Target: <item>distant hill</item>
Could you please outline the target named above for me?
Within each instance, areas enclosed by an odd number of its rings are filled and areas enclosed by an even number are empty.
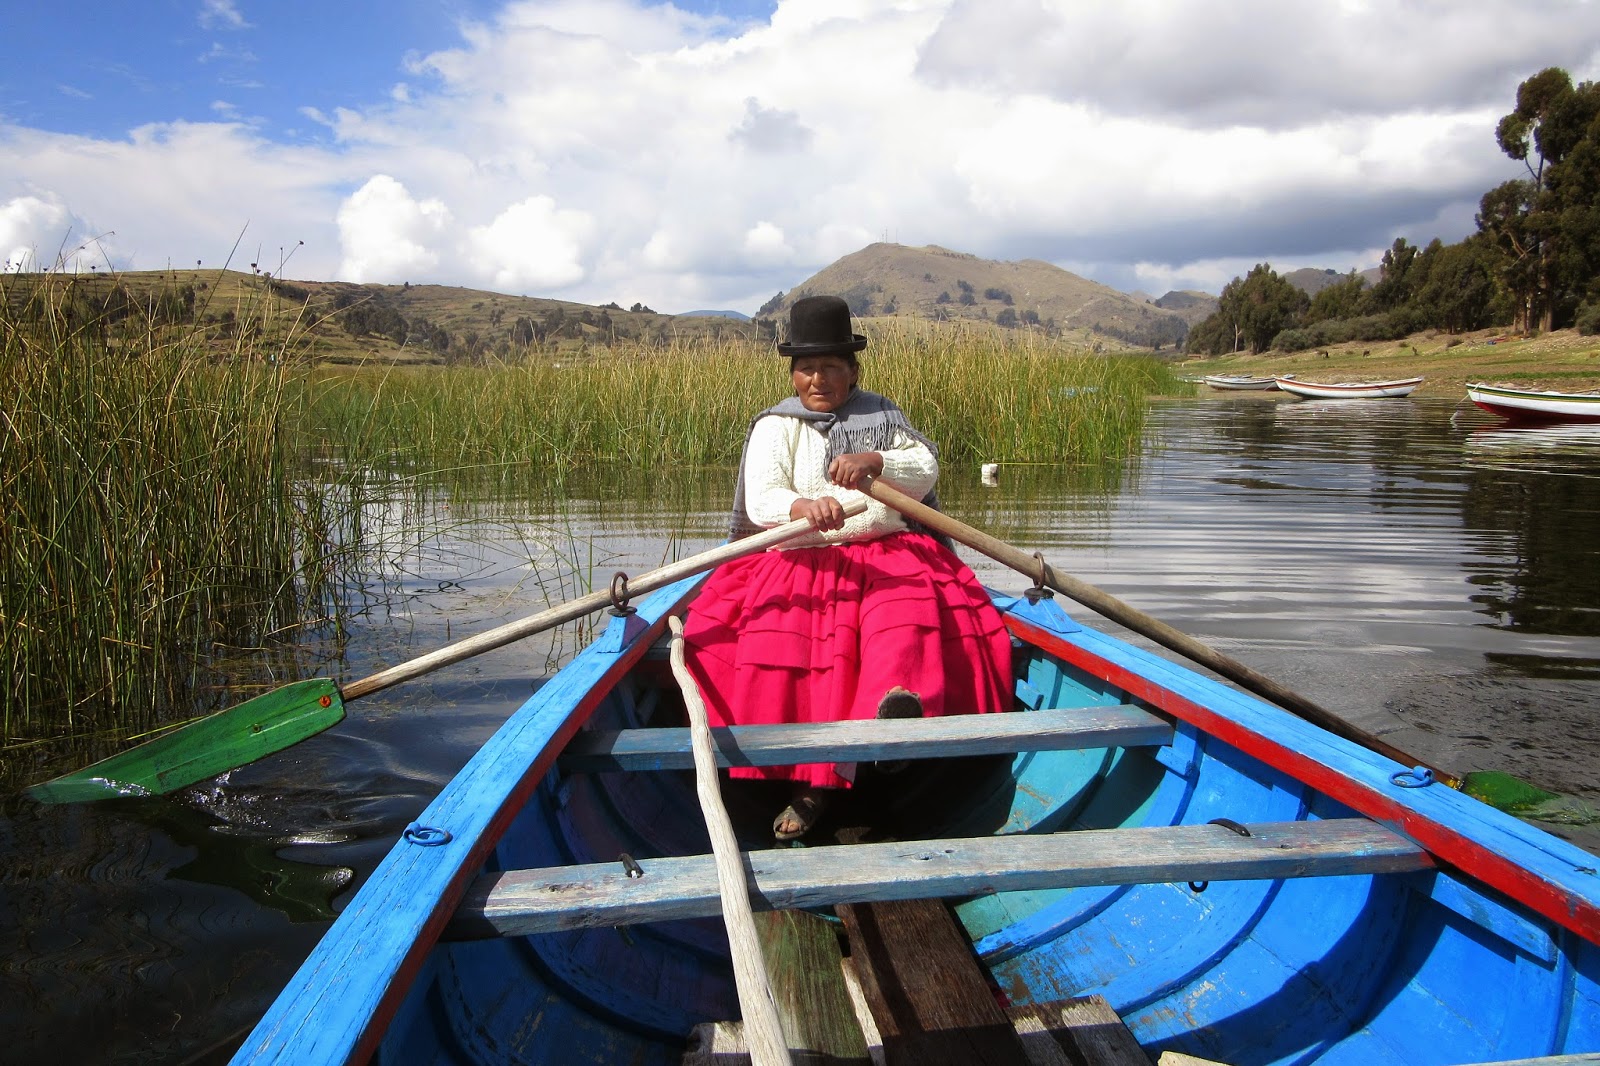
[[[756,321],[782,321],[793,302],[803,296],[827,293],[845,297],[858,317],[905,316],[936,320],[983,319],[1002,326],[1037,327],[1051,333],[1095,334],[1142,347],[1169,346],[1181,340],[1189,327],[1185,317],[1039,260],[995,261],[935,246],[913,247],[877,242],[832,263],[760,309]]]
[[[1332,269],[1302,268],[1280,275],[1286,280],[1309,295],[1314,296],[1320,291],[1344,279],[1348,275]],[[1360,271],[1359,275],[1368,287],[1372,285],[1381,278],[1381,267]]]
[[[673,317],[680,318],[709,317],[719,317],[733,319],[741,321],[751,321],[751,316],[733,310],[696,310],[694,311],[681,312]]]
[[[1156,306],[1180,316],[1191,326],[1208,317],[1219,308],[1219,301],[1217,297],[1207,293],[1193,290],[1172,290],[1152,302]]]

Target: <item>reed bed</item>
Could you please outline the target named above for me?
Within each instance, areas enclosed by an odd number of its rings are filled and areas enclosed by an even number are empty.
[[[539,356],[484,368],[441,367],[328,371],[306,381],[304,429],[359,462],[400,455],[437,469],[530,464],[557,475],[586,464],[615,463],[651,470],[673,465],[729,465],[737,461],[750,417],[790,393],[786,362],[767,347],[740,341],[680,342],[669,348],[610,348],[583,355]],[[890,322],[871,325],[871,343],[863,358],[862,386],[895,398],[919,428],[939,444],[946,462],[1079,463],[1128,457],[1138,450],[1148,394],[1177,386],[1166,367],[1146,357],[1097,355],[1065,348],[1026,333]]]
[[[303,568],[316,519],[295,503],[292,444],[283,430],[288,371],[260,360],[224,368],[214,362],[200,334],[182,322],[154,322],[137,314],[110,328],[86,308],[70,280],[46,276],[8,282],[0,293],[0,617],[0,670],[4,676],[3,733],[9,745],[45,737],[135,729],[198,709],[210,665],[238,649],[260,648],[273,633],[320,611],[317,567]]]

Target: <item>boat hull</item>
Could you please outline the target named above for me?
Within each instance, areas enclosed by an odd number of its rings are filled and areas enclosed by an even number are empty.
[[[1255,377],[1224,375],[1203,376],[1200,380],[1213,389],[1228,391],[1249,391],[1270,390],[1278,387],[1276,380],[1271,377]]]
[[[1149,746],[1091,747],[919,763],[876,797],[900,831],[945,839],[1232,823],[1370,818],[1426,848],[1428,862],[1407,872],[1191,883],[1181,870],[1128,882],[962,893],[954,910],[993,980],[1019,1006],[1099,993],[1119,1012],[1152,1059],[1167,1049],[1241,1066],[1300,1063],[1453,1064],[1600,1050],[1600,898],[1590,854],[1441,786],[1407,788],[1393,763],[1230,687],[1074,622],[1051,601],[997,598],[1015,638],[1018,711],[1139,705],[1171,720],[1170,742]],[[679,1062],[690,1026],[738,1016],[726,939],[717,920],[700,918],[619,926],[611,916],[547,932],[459,942],[439,938],[475,878],[488,871],[615,863],[632,855],[650,876],[652,857],[701,854],[708,849],[688,771],[564,771],[554,760],[576,730],[677,722],[670,683],[644,653],[691,582],[643,601],[519,710],[417,821],[454,834],[438,847],[402,841],[362,888],[238,1054],[240,1063]],[[757,857],[772,841],[759,839],[765,808],[745,846]]]
[[[1396,398],[1409,396],[1425,379],[1418,377],[1381,382],[1330,383],[1309,382],[1291,378],[1276,378],[1278,388],[1298,397],[1320,399],[1365,399]]]
[[[1534,422],[1575,422],[1600,423],[1600,393],[1566,393],[1516,389],[1478,384],[1468,384],[1467,395],[1476,406],[1507,419]]]

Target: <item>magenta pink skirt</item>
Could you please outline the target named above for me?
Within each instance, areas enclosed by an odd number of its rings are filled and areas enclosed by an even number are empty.
[[[1010,710],[1012,689],[1010,638],[996,609],[968,566],[924,533],[898,533],[877,540],[824,547],[769,551],[725,564],[714,571],[692,607],[685,626],[686,661],[700,686],[712,725],[809,723],[874,717],[881,697],[897,684],[921,695],[925,716]],[[734,777],[792,780],[822,787],[849,787],[832,762],[794,766],[731,769]]]

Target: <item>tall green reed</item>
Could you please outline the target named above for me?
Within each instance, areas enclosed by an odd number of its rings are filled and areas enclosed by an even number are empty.
[[[422,367],[325,371],[304,381],[305,429],[362,460],[404,454],[435,468],[534,465],[555,479],[590,463],[619,463],[641,468],[736,463],[750,417],[790,392],[787,363],[770,348],[737,341],[684,341],[667,348],[619,347],[584,354],[540,355],[483,368]],[[990,329],[891,323],[871,325],[872,343],[863,358],[862,385],[895,398],[950,461],[1077,463],[1132,456],[1138,450],[1148,394],[1174,385],[1170,372],[1148,357],[1090,355],[1035,337]]]
[[[180,318],[128,312],[109,323],[74,279],[49,274],[11,277],[0,283],[0,644],[6,741],[143,727],[203,705],[211,664],[239,649],[254,649],[318,609],[317,567],[302,567],[318,531],[294,500],[290,441],[284,430],[286,367],[256,358],[225,367],[212,360],[204,333]]]

